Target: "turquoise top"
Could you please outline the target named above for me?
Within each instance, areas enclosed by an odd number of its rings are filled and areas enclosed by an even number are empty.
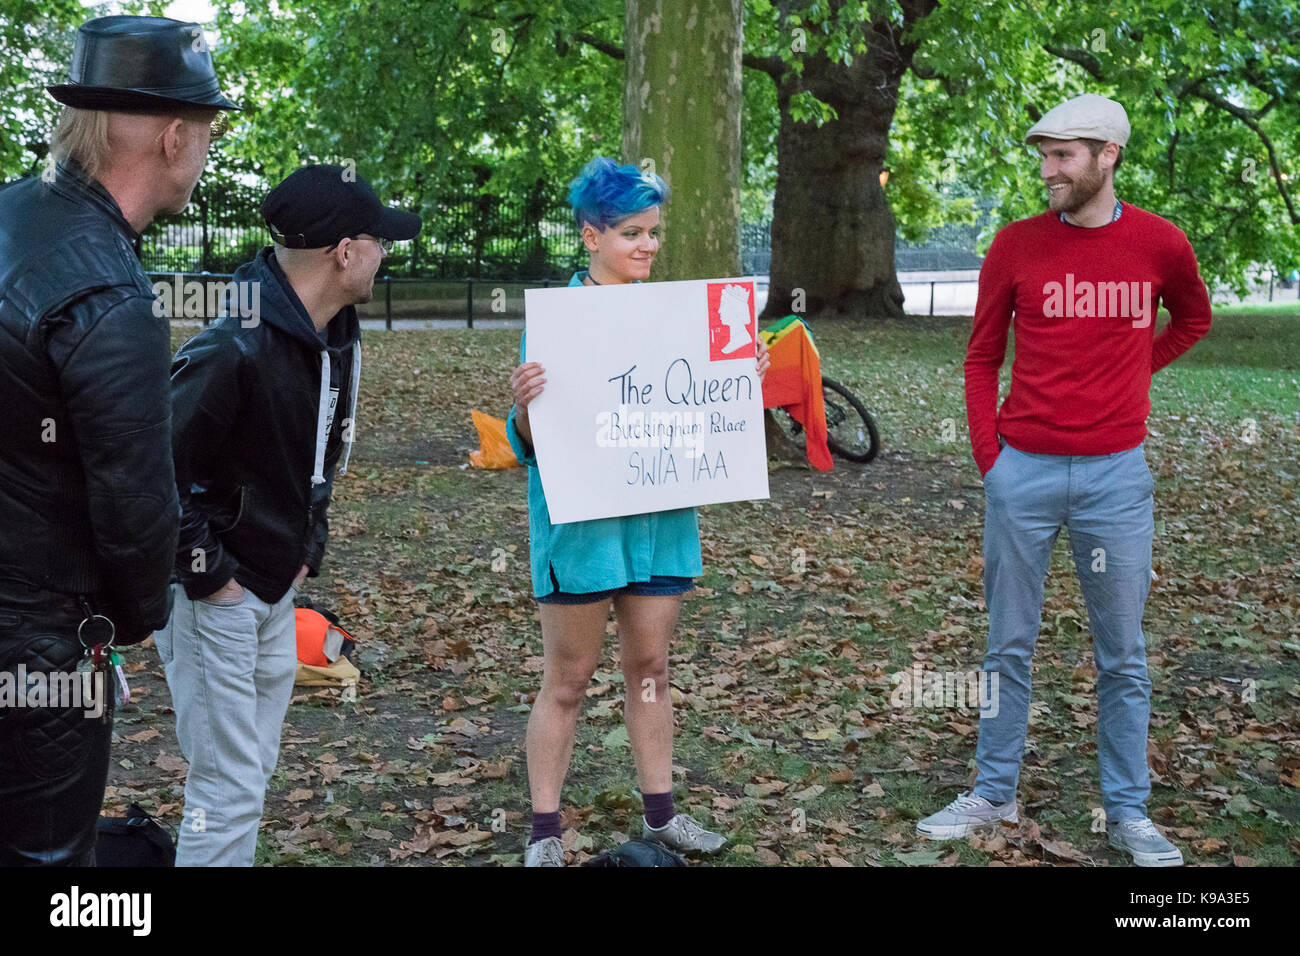
[[[616,589],[635,581],[647,581],[653,575],[696,577],[703,572],[696,509],[689,508],[552,525],[535,456],[516,430],[513,406],[507,421],[506,433],[518,460],[529,468],[529,490],[530,558],[534,597],[543,597],[553,592],[557,583],[561,592],[583,593]],[[581,273],[575,273],[568,285],[582,286]],[[526,339],[521,337],[520,362],[524,361]]]

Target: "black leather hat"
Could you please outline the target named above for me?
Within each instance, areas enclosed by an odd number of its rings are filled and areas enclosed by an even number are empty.
[[[309,165],[296,170],[270,192],[261,206],[261,212],[276,243],[291,248],[321,248],[330,246],[344,238],[367,232],[374,237],[402,241],[413,239],[421,229],[422,221],[419,215],[383,205],[373,188],[351,168],[337,165]]]
[[[87,21],[78,31],[68,83],[47,87],[51,97],[68,106],[97,110],[155,110],[198,109],[241,110],[222,94],[201,25],[159,17],[111,16]]]

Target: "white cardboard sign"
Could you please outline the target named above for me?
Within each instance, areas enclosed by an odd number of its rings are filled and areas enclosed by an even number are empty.
[[[545,370],[544,392],[529,405],[529,416],[541,479],[553,524],[769,497],[761,386],[756,373],[754,287],[753,279],[720,279],[525,290],[526,360],[539,362]]]

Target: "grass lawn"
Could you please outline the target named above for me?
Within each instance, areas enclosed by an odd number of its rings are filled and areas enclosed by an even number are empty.
[[[828,375],[850,385],[876,413],[885,451],[869,466],[838,464],[831,474],[774,465],[771,502],[712,506],[700,512],[706,572],[685,605],[671,662],[677,723],[677,804],[729,834],[721,865],[900,865],[1069,863],[1125,865],[1097,831],[1096,678],[1085,611],[1062,534],[1054,554],[1035,666],[1034,704],[1020,790],[1023,824],[988,837],[931,844],[914,838],[914,821],[943,805],[971,782],[978,713],[971,708],[891,707],[892,675],[912,667],[956,672],[980,666],[987,622],[981,587],[982,488],[967,443],[961,382],[968,319],[913,319],[862,326],[823,324],[814,328]],[[302,691],[292,704],[259,845],[259,862],[275,864],[518,864],[529,818],[522,734],[542,666],[540,636],[529,580],[525,473],[463,468],[476,441],[469,409],[505,415],[518,332],[450,330],[368,334],[353,473],[337,482],[326,567],[305,593],[337,611],[362,641],[360,701],[344,704],[327,692]],[[1149,760],[1156,775],[1149,809],[1196,864],[1300,863],[1300,513],[1296,495],[1300,430],[1300,308],[1221,309],[1210,336],[1154,379],[1147,455],[1156,478],[1156,572],[1145,620],[1154,692]],[[565,794],[566,840],[577,860],[638,829],[640,806],[622,716],[623,688],[614,639],[592,685]],[[149,644],[128,656],[142,700],[119,715],[109,804],[139,800],[178,821],[184,771],[160,664]]]

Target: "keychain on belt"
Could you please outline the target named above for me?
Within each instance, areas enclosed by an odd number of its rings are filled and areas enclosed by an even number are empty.
[[[116,679],[114,686],[114,702],[116,707],[131,702],[130,692],[122,666],[122,657],[114,647],[115,633],[115,626],[109,618],[101,614],[96,614],[91,611],[88,604],[82,603],[87,615],[78,627],[78,638],[83,648],[83,655],[77,666],[77,670],[82,676],[83,682],[88,682],[90,674],[98,672],[107,674],[111,667]],[[107,642],[91,644],[87,644],[83,632],[85,625],[95,620],[99,620],[108,624],[110,630]],[[106,720],[108,711],[105,707],[104,712]]]

